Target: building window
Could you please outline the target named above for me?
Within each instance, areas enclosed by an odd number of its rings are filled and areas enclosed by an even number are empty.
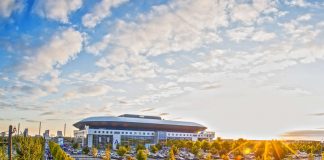
[[[132,132],[129,133],[132,134]]]
[[[112,134],[112,131],[110,131],[110,134]]]
[[[100,131],[97,132],[100,133]]]
[[[124,134],[124,132],[121,133]]]
[[[96,133],[96,131],[93,132]]]
[[[127,134],[128,134],[128,132],[124,133]]]

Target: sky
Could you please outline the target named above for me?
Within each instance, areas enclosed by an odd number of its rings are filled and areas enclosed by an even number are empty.
[[[38,134],[38,123],[42,121],[42,132],[49,128],[53,135],[67,124],[67,136],[72,135],[74,128],[73,123],[90,116],[116,116],[127,113],[146,115],[157,115],[169,120],[192,121],[205,125],[218,136],[226,138],[269,139],[324,139],[324,1],[318,0],[161,0],[0,0],[0,131],[6,131],[10,124],[17,126],[20,122],[21,130],[28,127],[31,134]]]

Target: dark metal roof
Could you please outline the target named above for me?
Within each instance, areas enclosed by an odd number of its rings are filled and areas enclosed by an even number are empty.
[[[123,117],[134,118],[138,118],[151,119],[155,119],[162,120],[162,118],[158,116],[152,116],[142,115],[128,114],[124,114],[117,117]]]
[[[86,118],[74,124],[76,128],[82,129],[87,125],[91,128],[107,128],[122,129],[126,129],[133,130],[131,129],[140,130],[144,130],[163,131],[167,131],[188,132],[194,132],[201,131],[206,129],[206,127],[197,123],[191,122],[177,121],[154,119],[138,118],[122,117],[106,116],[103,116],[99,117],[92,117]]]

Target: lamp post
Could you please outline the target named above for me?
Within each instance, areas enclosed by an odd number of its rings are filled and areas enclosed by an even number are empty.
[[[12,125],[9,126],[8,137],[8,159],[11,160],[12,160],[12,134],[15,133],[16,129],[15,126],[13,129]]]

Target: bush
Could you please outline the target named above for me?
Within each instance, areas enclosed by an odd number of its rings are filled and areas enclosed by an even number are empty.
[[[145,150],[139,150],[138,149],[137,154],[136,156],[137,160],[146,160],[147,159],[147,155]]]
[[[82,151],[84,154],[88,154],[90,151],[90,150],[87,146],[83,148]]]
[[[136,159],[130,156],[126,156],[126,160],[134,160]]]
[[[91,152],[94,157],[97,157],[98,153],[98,149],[96,147],[92,147],[92,148]]]
[[[136,147],[136,151],[142,150],[146,150],[145,146],[141,144],[138,144]]]
[[[122,146],[120,146],[117,151],[117,154],[120,156],[124,156],[127,152],[128,151],[126,147]]]
[[[75,143],[74,142],[72,146],[74,149],[78,149],[80,146],[80,144],[76,142]]]
[[[173,149],[172,148],[174,147],[170,148],[169,155],[169,156],[168,160],[176,160],[175,157]]]
[[[105,151],[105,157],[102,159],[106,160],[110,160],[111,159],[110,156],[110,150],[109,146],[108,146]]]
[[[150,146],[150,151],[153,153],[157,153],[158,149],[155,145],[151,145],[153,146]]]

